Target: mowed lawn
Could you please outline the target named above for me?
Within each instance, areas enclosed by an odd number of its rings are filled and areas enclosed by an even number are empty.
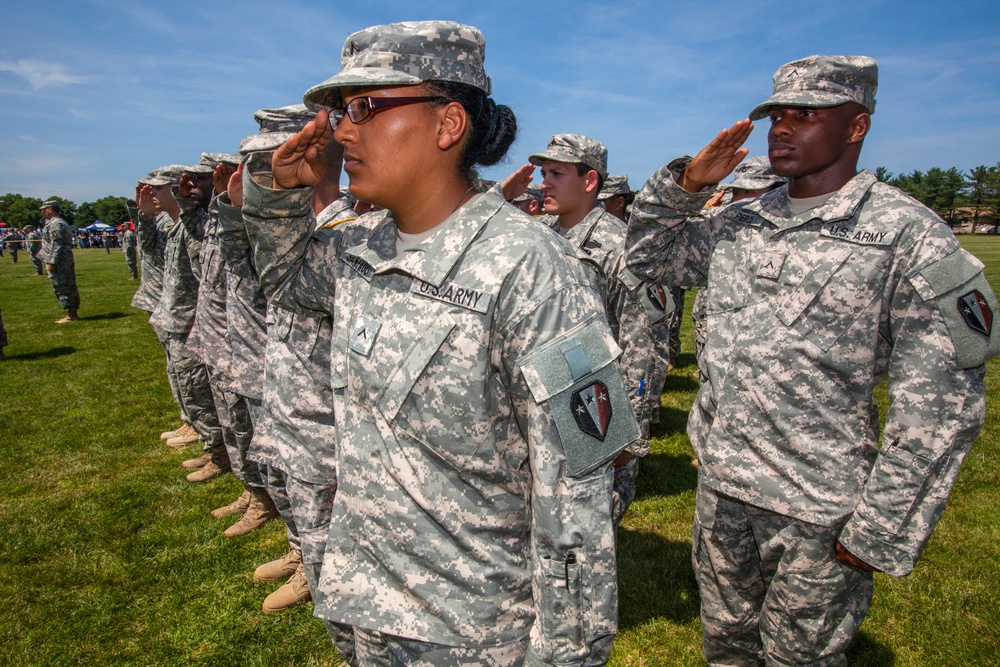
[[[8,361],[0,364],[0,665],[336,665],[340,661],[309,604],[278,615],[261,615],[260,602],[276,586],[252,582],[253,568],[286,552],[283,530],[277,521],[243,539],[229,540],[220,533],[236,518],[213,519],[209,511],[234,499],[241,489],[231,475],[199,486],[186,483],[179,462],[198,453],[198,449],[171,450],[160,444],[159,433],[177,424],[177,414],[165,378],[163,353],[143,314],[128,305],[138,282],[131,282],[120,251],[76,250],[82,321],[59,327],[52,323],[62,315],[46,277],[34,277],[26,254],[14,265],[7,252],[0,260],[0,308],[9,336]],[[873,607],[849,654],[852,664],[903,667],[1000,665],[1000,362],[993,361],[987,376],[989,399],[986,427],[963,467],[947,511],[914,574],[898,581],[879,574]],[[696,475],[684,426],[696,389],[691,320],[692,291],[685,305],[684,350],[663,394],[660,424],[654,427],[652,453],[642,462],[638,497],[619,531],[620,628],[612,665],[701,665],[698,596],[689,558]],[[1000,238],[963,237],[963,244],[984,262],[993,285],[1000,288]]]

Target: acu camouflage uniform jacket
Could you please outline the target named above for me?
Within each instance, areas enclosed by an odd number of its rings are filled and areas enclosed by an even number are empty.
[[[910,573],[942,512],[960,465],[984,422],[984,362],[997,353],[998,337],[991,334],[996,300],[982,273],[983,265],[961,247],[946,224],[924,206],[865,172],[858,174],[823,206],[792,217],[787,207],[787,186],[751,201],[730,206],[708,219],[695,216],[712,192],[689,194],[675,183],[686,163],[682,158],[665,166],[646,183],[636,200],[629,225],[629,265],[641,275],[679,285],[708,283],[707,339],[701,363],[703,384],[689,418],[688,433],[700,459],[700,483],[753,505],[825,526],[844,524],[840,540],[855,556],[895,576]],[[879,420],[873,390],[887,374],[890,405],[879,449]]]
[[[386,211],[345,224],[335,249],[327,248],[321,264],[303,263],[312,230],[309,190],[271,191],[246,177],[244,217],[256,230],[256,254],[263,284],[280,302],[333,314],[332,384],[337,424],[337,491],[320,587],[325,592],[316,614],[331,620],[429,642],[455,646],[503,644],[531,637],[526,664],[600,665],[607,661],[617,624],[615,541],[611,520],[611,460],[637,436],[637,428],[614,361],[619,352],[604,318],[600,294],[569,246],[504,202],[498,187],[464,205],[426,241],[396,256],[397,224]]]

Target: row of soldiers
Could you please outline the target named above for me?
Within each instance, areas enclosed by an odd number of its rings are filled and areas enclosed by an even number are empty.
[[[202,438],[205,455],[185,462],[194,483],[233,470],[246,491],[215,514],[243,513],[226,535],[244,534],[279,514],[286,524],[290,553],[257,569],[257,579],[292,577],[263,603],[268,612],[311,596],[339,651],[349,665],[601,665],[608,660],[618,623],[614,526],[628,507],[667,364],[655,351],[656,332],[675,310],[667,288],[697,285],[702,305],[700,388],[688,425],[700,469],[691,555],[701,595],[704,653],[709,665],[846,664],[844,653],[871,604],[872,572],[910,573],[941,514],[960,465],[983,423],[985,362],[1000,351],[991,326],[998,303],[977,262],[933,213],[856,166],[875,108],[877,64],[863,56],[813,56],[779,68],[771,96],[749,114],[770,123],[768,161],[744,161],[751,120],[736,122],[695,155],[667,162],[636,194],[627,224],[611,213],[631,197],[623,187],[598,204],[609,179],[606,148],[594,138],[560,133],[501,185],[476,182],[472,168],[501,160],[517,134],[513,112],[492,100],[480,31],[444,20],[370,27],[345,41],[340,73],[306,91],[305,106],[258,111],[261,131],[241,144],[242,157],[205,155],[197,166],[155,169],[136,192],[144,281],[134,304],[147,310],[168,357],[168,374],[186,426],[164,435],[171,447]],[[873,388],[888,374],[891,406],[881,438]],[[350,177],[352,194],[380,209],[359,216],[338,188],[342,168]],[[741,186],[719,201],[718,184],[736,169]],[[527,194],[534,169],[541,167],[540,200]],[[159,286],[146,281],[159,256]]]

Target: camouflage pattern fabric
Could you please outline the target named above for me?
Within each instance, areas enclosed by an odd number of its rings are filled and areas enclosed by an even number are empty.
[[[39,255],[39,259],[45,264],[54,266],[53,270],[47,272],[56,296],[64,311],[78,310],[80,303],[80,297],[76,282],[75,266],[72,248],[72,229],[62,218],[55,217],[45,223]]]
[[[449,81],[477,87],[489,96],[491,92],[491,82],[484,72],[485,42],[482,34],[477,28],[448,21],[417,21],[374,26],[357,32],[348,37],[343,47],[340,73],[305,92],[304,103],[311,109],[335,107],[340,103],[339,88],[345,86],[370,86],[413,85],[429,80]]]
[[[290,549],[297,550],[302,549],[299,531],[287,488],[287,478],[284,472],[278,468],[267,464],[262,464],[255,462],[267,493],[271,498],[286,528],[286,536]]]
[[[778,105],[817,107],[833,107],[849,102],[855,102],[863,106],[870,113],[874,113],[875,109],[878,75],[878,67],[875,60],[866,56],[832,56],[816,55],[791,62],[779,67],[773,78],[773,93],[770,98],[753,109],[748,116],[751,120],[759,120],[768,116],[769,107]]]
[[[330,381],[330,354],[332,322],[328,315],[314,311],[295,312],[269,304],[266,348],[265,352],[262,418],[255,435],[254,455],[258,462],[270,464],[299,479],[321,484],[335,478],[334,419]],[[317,248],[310,256],[319,256],[332,241],[341,223],[356,218],[346,199],[337,200],[318,215],[311,245]],[[224,225],[245,232],[240,212],[222,203]],[[233,252],[233,262],[243,264],[242,271],[254,271],[251,259],[245,251]]]
[[[182,407],[182,413],[203,440],[205,453],[216,453],[225,450],[225,445],[210,382],[208,369],[201,361],[188,334],[178,334],[170,333],[168,339],[168,361],[176,375],[178,393]]]
[[[35,229],[26,236],[26,241],[31,261],[38,275],[43,275],[44,270],[44,266],[40,258],[41,245],[42,241],[42,231],[39,229]]]
[[[670,296],[675,305],[675,309],[671,313],[666,324],[666,343],[667,357],[671,365],[675,365],[681,350],[680,330],[683,312],[686,289],[677,286],[668,288]]]
[[[218,209],[213,203],[209,210],[199,257],[201,270],[194,321],[200,341],[199,359],[210,368],[211,382],[228,391],[234,391],[231,355],[227,339],[228,324],[227,309],[228,272],[220,250]]]
[[[7,333],[3,325],[2,313],[0,313],[0,348],[7,347],[8,343]]]
[[[256,463],[247,459],[247,455],[254,433],[250,413],[251,409],[250,400],[224,388],[223,383],[215,381],[210,369],[210,386],[217,415],[220,423],[222,440],[229,459],[234,476],[248,489],[264,489],[265,484]]]
[[[822,526],[758,508],[716,493],[702,484],[697,493],[692,559],[699,586],[705,658],[708,665],[747,666],[768,665],[814,665],[822,667],[847,667],[844,653],[869,609],[873,590],[872,575],[840,562],[834,556],[834,545],[842,525]]]
[[[997,299],[982,274],[982,263],[963,250],[946,224],[924,206],[863,170],[822,206],[793,217],[788,209],[787,187],[729,206],[707,220],[694,217],[712,192],[687,193],[675,183],[685,160],[668,163],[645,184],[633,209],[628,238],[629,265],[641,275],[675,284],[708,283],[707,339],[701,362],[702,386],[690,415],[688,432],[700,460],[700,484],[763,509],[827,527],[846,522],[839,540],[858,558],[896,577],[910,573],[939,519],[961,463],[984,422],[984,362],[1000,351],[1000,335],[991,334]],[[878,411],[871,391],[888,373],[890,404],[879,448]]]
[[[458,647],[413,640],[378,632],[357,629],[354,648],[357,664],[367,667],[506,667],[524,664],[529,642],[524,640],[487,647]]]
[[[546,160],[570,164],[581,163],[594,170],[600,175],[601,179],[606,179],[608,175],[607,165],[608,157],[608,152],[604,144],[597,140],[586,136],[573,134],[556,134],[550,138],[544,151],[530,155],[528,159],[531,164],[539,166]]]
[[[496,646],[531,638],[525,665],[564,662],[601,665],[607,660],[617,625],[615,542],[611,517],[611,460],[637,436],[637,428],[614,360],[619,352],[604,319],[601,294],[569,246],[505,202],[498,188],[472,199],[421,244],[396,256],[397,225],[387,212],[366,215],[346,228],[329,255],[336,258],[336,270],[325,274],[303,266],[313,227],[309,189],[278,191],[263,188],[247,173],[243,214],[256,242],[255,257],[264,287],[280,306],[323,311],[333,316],[332,384],[337,422],[337,490],[315,612],[324,619],[454,647]]]
[[[135,233],[130,229],[123,230],[121,241],[122,251],[125,256],[128,269],[132,278],[138,278],[137,253],[137,243]]]
[[[174,225],[173,219],[166,213],[161,212],[152,216],[146,216],[135,210],[132,220],[136,220],[138,248],[142,271],[140,278],[140,286],[133,298],[131,305],[151,314],[156,308],[163,291],[163,275],[169,231]]]
[[[169,227],[164,255],[163,281],[161,295],[151,315],[150,323],[172,334],[186,335],[193,326],[197,302],[199,277],[201,272],[200,254],[206,211],[195,208],[191,200],[182,198],[175,193],[175,198],[181,206],[181,220]]]

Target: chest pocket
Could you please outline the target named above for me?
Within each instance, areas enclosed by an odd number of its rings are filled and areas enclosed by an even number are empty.
[[[457,470],[462,470],[469,458],[474,454],[491,431],[493,422],[501,412],[496,403],[499,385],[496,377],[489,372],[487,345],[466,331],[459,319],[442,309],[429,326],[421,328],[419,335],[387,378],[376,400],[377,409],[392,426],[398,438],[415,441]]]
[[[845,243],[823,253],[822,263],[805,276],[801,283],[794,287],[780,304],[776,312],[778,319],[826,352],[832,347],[882,293],[885,282],[885,273],[874,262],[877,257],[867,258],[860,252],[852,251]],[[872,252],[884,255],[886,250],[873,248]]]
[[[754,278],[747,256],[750,244],[737,238],[737,241],[727,240],[718,243],[711,258],[708,283],[711,287],[707,292],[706,315],[723,313],[741,309],[746,306],[749,301]]]

